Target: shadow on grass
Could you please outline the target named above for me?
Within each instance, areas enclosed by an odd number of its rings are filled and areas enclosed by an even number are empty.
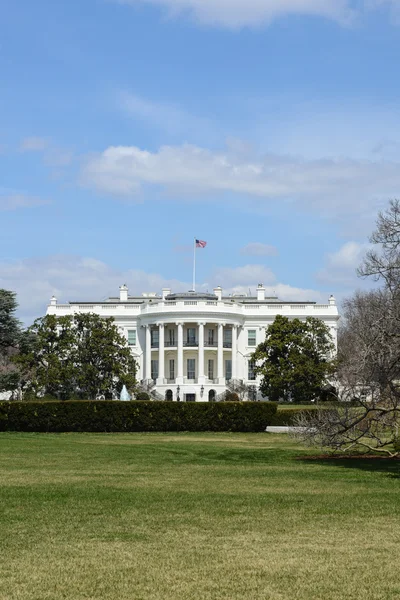
[[[315,463],[321,465],[338,467],[365,471],[386,473],[391,478],[400,479],[400,460],[396,459],[379,456],[365,455],[356,456],[324,455],[318,456],[305,456],[297,457],[297,460],[306,463]]]

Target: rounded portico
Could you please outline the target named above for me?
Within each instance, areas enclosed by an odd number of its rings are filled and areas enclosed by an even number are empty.
[[[243,316],[239,310],[233,311],[231,304],[220,306],[217,295],[191,292],[183,294],[169,294],[165,296],[162,308],[158,303],[147,307],[145,313],[140,320],[140,326],[145,330],[144,367],[144,381],[149,386],[154,386],[159,394],[171,397],[172,390],[173,400],[193,401],[213,398],[226,389],[227,382],[237,378],[237,345],[238,331],[243,325]]]

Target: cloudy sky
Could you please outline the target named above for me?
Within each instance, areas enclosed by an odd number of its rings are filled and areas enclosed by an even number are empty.
[[[260,281],[283,299],[324,301],[333,292],[340,300],[360,284],[353,272],[366,249],[377,211],[400,193],[400,120],[398,62],[400,47],[400,0],[56,0],[15,0],[2,6],[0,58],[1,87],[0,102],[0,287],[18,291],[21,318],[27,323],[43,314],[52,293],[61,300],[99,300],[116,293],[120,284],[126,282],[131,292],[158,291],[165,285],[184,291],[191,287],[193,237],[208,241],[206,249],[197,251],[198,289],[207,290],[221,284],[227,292],[253,290]]]

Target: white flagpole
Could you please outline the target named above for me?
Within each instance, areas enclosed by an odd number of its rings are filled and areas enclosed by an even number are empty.
[[[195,291],[195,285],[196,267],[196,238],[194,238],[194,242],[193,257],[193,291]]]

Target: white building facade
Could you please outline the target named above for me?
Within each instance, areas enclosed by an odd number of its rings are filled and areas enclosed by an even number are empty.
[[[264,341],[266,329],[278,314],[292,318],[304,319],[310,316],[320,318],[329,327],[333,340],[337,342],[337,327],[339,316],[335,300],[332,295],[327,304],[317,304],[313,302],[283,302],[275,297],[266,297],[263,285],[259,283],[256,296],[224,296],[221,288],[214,289],[213,293],[171,293],[171,289],[162,289],[162,295],[149,293],[138,296],[130,296],[126,285],[121,286],[119,297],[112,297],[102,302],[72,302],[60,305],[53,296],[47,310],[47,314],[62,316],[85,312],[95,313],[104,317],[113,317],[121,332],[126,338],[138,365],[138,375],[142,388],[150,393],[153,398],[186,401],[214,401],[228,390],[239,392],[245,399],[262,399],[258,390],[259,382],[254,373],[254,365],[250,358],[258,344]]]

